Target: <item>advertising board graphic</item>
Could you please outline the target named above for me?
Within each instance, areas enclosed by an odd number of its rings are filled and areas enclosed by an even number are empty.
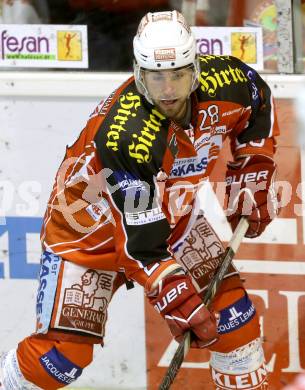
[[[232,55],[238,58],[248,64],[253,68],[257,70],[263,70],[264,67],[263,62],[263,52],[262,27],[196,27],[198,26],[192,28],[192,30],[195,35],[197,43],[197,53],[204,55]]]
[[[81,25],[49,25],[45,24],[37,25],[26,25],[2,24],[0,27],[0,67],[28,67],[51,68],[88,68],[87,26]]]

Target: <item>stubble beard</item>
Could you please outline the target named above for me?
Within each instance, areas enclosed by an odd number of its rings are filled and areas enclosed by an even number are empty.
[[[168,118],[172,120],[177,121],[181,120],[184,116],[186,112],[186,105],[187,107],[186,100],[182,101],[177,101],[172,107],[170,106],[166,107],[163,103],[162,106],[159,102],[155,104],[159,111]]]

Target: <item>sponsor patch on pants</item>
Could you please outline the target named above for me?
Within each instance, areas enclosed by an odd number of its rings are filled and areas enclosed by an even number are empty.
[[[56,307],[55,321],[51,323],[52,327],[59,329],[63,329],[84,332],[99,337],[103,337],[105,332],[105,325],[107,318],[107,310],[113,291],[116,272],[112,271],[104,271],[85,268],[74,264],[70,262],[65,262],[64,267],[58,303]]]
[[[249,373],[239,375],[235,375],[225,374],[217,371],[212,368],[212,377],[214,382],[217,386],[217,389],[227,390],[234,389],[242,389],[246,390],[261,389],[265,386],[267,386],[267,371],[265,366],[263,365],[256,370]]]
[[[39,359],[40,363],[47,373],[56,380],[61,383],[67,385],[71,383],[77,379],[82,373],[82,369],[63,356],[54,346],[53,348]]]
[[[218,334],[225,334],[233,331],[240,328],[251,320],[254,316],[256,312],[255,308],[252,302],[247,295],[237,301],[232,305],[227,307],[220,312],[220,320],[218,326]]]
[[[58,255],[45,251],[41,255],[41,265],[39,279],[39,287],[37,292],[36,305],[36,310],[37,322],[36,329],[38,333],[47,333],[51,319],[57,285],[57,281],[62,261]]]

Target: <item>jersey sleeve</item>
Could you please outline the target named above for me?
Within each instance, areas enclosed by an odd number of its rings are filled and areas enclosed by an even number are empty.
[[[257,72],[246,64],[236,58],[233,59],[238,62],[238,66],[242,69],[248,81],[244,85],[248,90],[250,106],[245,108],[251,110],[251,116],[244,122],[242,126],[237,126],[235,131],[233,130],[231,134],[231,147],[233,155],[236,158],[244,155],[255,154],[263,154],[272,157],[275,151],[276,142],[275,137],[279,135],[279,129],[274,104],[274,100],[269,87]]]
[[[167,241],[170,234],[170,226],[162,210],[162,201],[158,194],[158,187],[155,180],[166,145],[162,138],[158,144],[154,146],[153,155],[148,162],[131,158],[132,152],[132,134],[121,134],[119,140],[114,148],[107,147],[106,131],[102,128],[96,138],[98,153],[101,163],[109,197],[112,204],[115,223],[115,231],[116,253],[118,258],[119,266],[124,269],[127,276],[131,276],[141,269],[149,269],[158,262],[159,273],[168,266],[177,264],[169,251]],[[140,284],[146,284],[145,278],[142,274]]]
[[[120,152],[115,159],[104,153],[101,154],[103,165],[106,169],[108,191],[117,210],[120,215],[120,222],[125,233],[126,247],[126,255],[139,261],[145,266],[158,259],[163,259],[170,256],[167,247],[166,241],[170,232],[167,220],[161,209],[160,200],[157,195],[157,191],[154,181],[154,174],[151,165],[145,165],[145,172],[139,167],[134,167],[124,152],[127,145],[123,143],[120,146]]]

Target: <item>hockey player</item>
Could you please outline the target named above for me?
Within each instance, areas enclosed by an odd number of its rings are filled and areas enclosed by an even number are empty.
[[[246,237],[258,237],[276,214],[277,206],[273,188],[275,137],[278,131],[270,89],[256,72],[238,59],[228,56],[196,56],[196,41],[183,16],[176,11],[147,14],[142,20],[134,40],[134,75],[109,96],[91,115],[86,126],[73,145],[68,146],[65,157],[59,169],[45,215],[41,234],[42,248],[40,283],[37,295],[37,321],[36,332],[19,343],[17,349],[7,352],[1,362],[1,381],[3,390],[45,389],[51,390],[63,387],[77,379],[92,360],[93,345],[103,343],[108,304],[115,291],[126,281],[135,281],[142,285],[150,302],[166,321],[174,337],[179,341],[186,330],[191,329],[193,336],[192,346],[196,348],[208,347],[211,352],[210,362],[212,378],[217,389],[267,389],[267,379],[257,313],[242,284],[237,270],[231,266],[209,311],[202,303],[201,297],[220,261],[223,248],[219,239],[200,210],[197,191],[211,173],[226,138],[230,139],[233,158],[226,173],[226,189],[229,196],[228,219],[234,229],[241,215],[247,215],[250,223]],[[219,319],[217,323],[215,317],[217,311]]]

